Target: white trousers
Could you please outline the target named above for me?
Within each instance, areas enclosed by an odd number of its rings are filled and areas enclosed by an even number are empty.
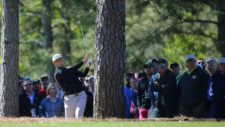
[[[75,116],[75,118],[79,118],[83,117],[84,111],[86,106],[87,96],[85,92],[83,91],[81,91],[77,96],[73,95],[68,95],[64,97],[64,102],[65,114],[65,118],[70,118]]]

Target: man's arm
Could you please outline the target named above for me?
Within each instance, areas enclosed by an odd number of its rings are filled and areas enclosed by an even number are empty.
[[[89,67],[86,67],[84,71],[77,71],[77,76],[79,77],[83,77],[87,76],[87,74],[89,71]]]

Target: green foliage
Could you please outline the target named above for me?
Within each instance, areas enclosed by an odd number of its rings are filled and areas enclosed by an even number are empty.
[[[186,68],[186,55],[189,54],[194,54],[198,60],[199,57],[200,58],[206,59],[208,56],[212,56],[219,57],[219,55],[216,51],[216,49],[213,43],[213,42],[210,41],[203,37],[195,35],[180,35],[174,34],[172,38],[165,43],[165,46],[163,50],[163,54],[162,56],[167,59],[169,63],[176,62],[180,65],[182,70],[185,70]]]
[[[218,40],[218,29],[216,23],[196,22],[196,20],[211,21],[217,22],[217,15],[219,11],[212,7],[216,5],[215,1],[187,0],[169,0],[165,1],[161,0],[126,0],[126,31],[125,35],[126,39],[125,68],[125,72],[133,72],[142,69],[143,64],[149,59],[165,57],[171,62],[175,61],[179,63],[184,71],[185,67],[185,56],[189,53],[195,54],[197,58],[202,57],[213,56],[217,57],[221,56],[220,54],[214,45]],[[68,54],[67,58],[65,62],[68,67],[83,59],[85,53],[85,49],[79,25],[78,26],[77,21],[81,21],[85,36],[86,41],[89,49],[89,53],[94,61],[94,47],[96,4],[94,0],[53,0],[51,4],[51,14],[46,14],[51,17],[53,36],[53,51],[44,49],[44,34],[42,26],[42,15],[46,13],[42,8],[42,0],[20,0],[19,21],[20,30],[19,33],[20,39],[19,70],[20,76],[30,76],[33,78],[39,78],[44,72],[46,74],[44,66],[54,53]],[[65,41],[69,41],[70,52],[63,48]],[[93,66],[92,66],[90,75],[93,75]]]

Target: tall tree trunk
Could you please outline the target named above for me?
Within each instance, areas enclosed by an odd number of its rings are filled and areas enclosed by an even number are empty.
[[[66,21],[66,22],[62,24],[62,26],[64,30],[62,30],[63,39],[61,40],[59,44],[60,46],[60,51],[65,59],[67,60],[65,61],[68,61],[69,66],[71,63],[71,50],[70,41],[72,36],[73,36],[71,31],[70,24],[70,17],[67,15],[66,15],[64,10],[67,9],[67,4],[71,3],[69,1],[61,0],[60,0],[61,4],[61,8],[60,13],[62,19]]]
[[[42,0],[42,7],[43,13],[42,18],[42,22],[44,34],[44,48],[51,54],[53,51],[53,36],[51,24],[51,4],[53,0]],[[46,64],[45,69],[51,81],[54,81],[54,68],[53,64],[51,60],[51,57],[48,58],[50,59],[48,59]]]
[[[2,21],[1,42],[1,70],[0,75],[1,73],[0,80],[0,116],[18,116],[19,112],[19,108],[18,85],[18,65],[19,45],[19,15],[18,17],[19,0],[2,0]]]
[[[218,3],[218,9],[217,13],[218,13],[217,15],[218,23],[217,27],[218,25],[218,40],[217,47],[218,49],[221,53],[224,58],[225,54],[225,10],[224,12],[225,8],[225,2],[221,0],[220,0],[216,3]]]
[[[125,37],[125,0],[97,0],[97,15],[96,20],[95,43],[95,55],[94,62],[95,60],[94,67],[95,85],[94,108],[94,118],[115,117],[124,117],[125,112],[124,111],[124,96],[123,91],[124,81],[123,83],[124,77],[124,56],[126,44]]]

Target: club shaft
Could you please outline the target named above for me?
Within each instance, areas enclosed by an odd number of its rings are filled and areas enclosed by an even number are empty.
[[[88,50],[85,39],[83,32],[83,30],[81,24],[79,24],[80,26],[81,31],[83,39],[84,45],[85,45],[86,53],[88,53]]]

